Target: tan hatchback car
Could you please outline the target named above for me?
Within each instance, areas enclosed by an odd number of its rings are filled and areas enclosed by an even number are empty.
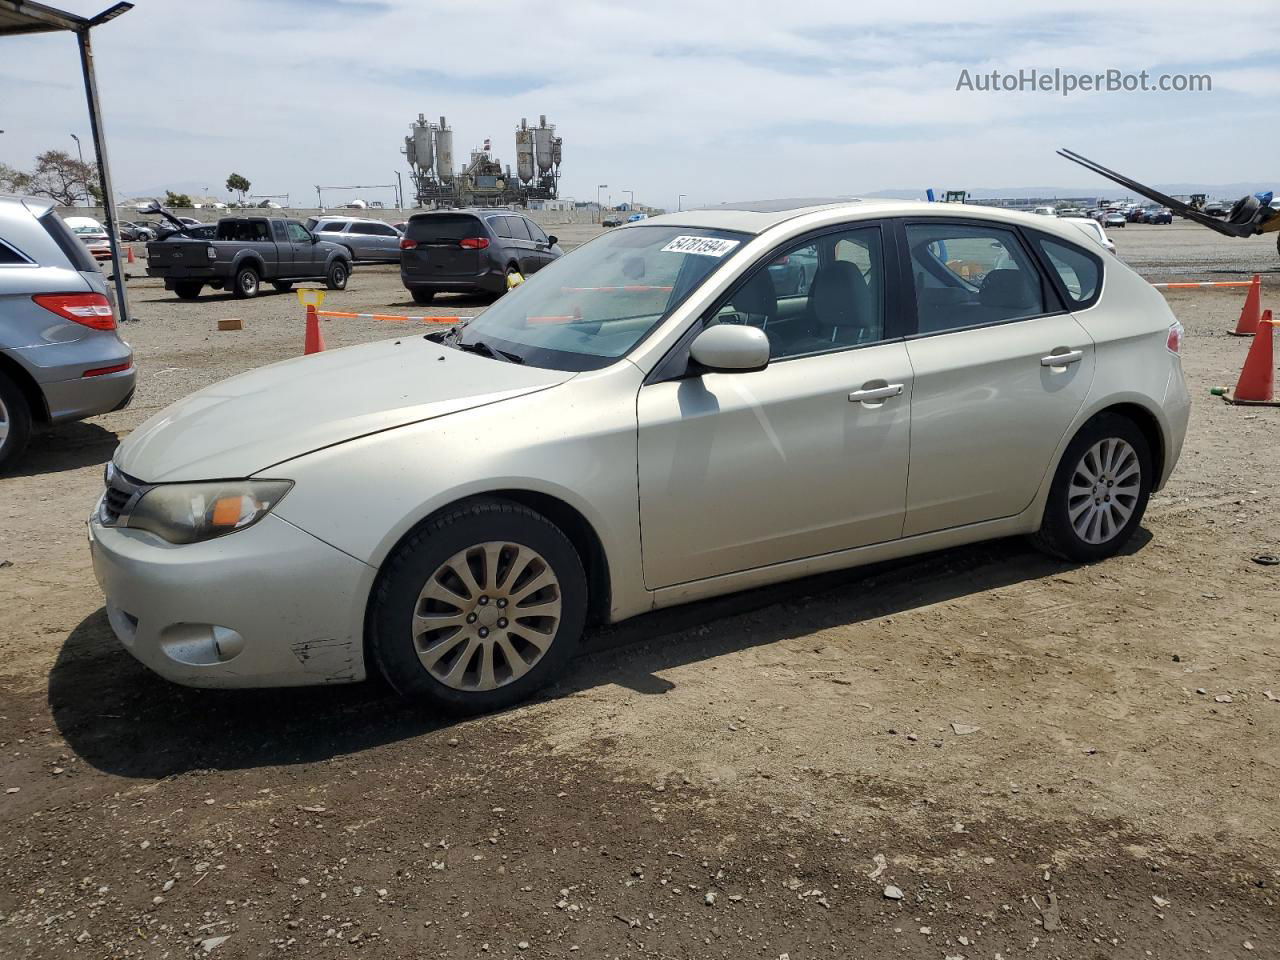
[[[403,693],[455,712],[494,709],[528,696],[566,667],[585,625],[775,581],[1012,534],[1033,534],[1040,545],[1072,561],[1098,561],[1123,547],[1178,458],[1190,409],[1179,357],[1182,330],[1158,291],[1068,223],[976,206],[881,202],[749,206],[665,215],[609,231],[546,267],[474,320],[443,333],[403,337],[266,366],[203,390],[152,417],[119,446],[90,524],[94,564],[118,638],[142,662],[180,684],[221,687],[358,681],[377,668]],[[815,266],[797,286],[778,291],[773,267],[795,261]]]

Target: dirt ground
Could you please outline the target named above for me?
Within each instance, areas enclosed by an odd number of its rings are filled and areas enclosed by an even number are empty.
[[[245,957],[938,958],[1236,958],[1280,956],[1280,569],[1250,559],[1280,552],[1280,409],[1229,407],[1207,389],[1234,382],[1249,342],[1230,337],[1243,297],[1240,290],[1172,292],[1168,300],[1188,330],[1184,363],[1196,404],[1182,461],[1126,555],[1090,568],[1051,561],[1014,539],[776,587],[648,616],[592,634],[567,678],[538,701],[502,714],[449,724],[405,706],[378,683],[280,693],[181,690],[145,672],[113,640],[89,565],[83,525],[116,442],[176,397],[242,370],[301,352],[303,317],[293,294],[180,303],[152,280],[130,281],[137,320],[124,331],[138,353],[139,393],[130,409],[39,437],[16,472],[0,480],[0,958]],[[1229,240],[1182,223],[1113,231],[1121,254],[1153,279],[1220,279],[1265,270],[1264,306],[1280,307],[1275,243]],[[335,310],[416,313],[392,267],[358,268],[347,291],[328,295]],[[354,320],[326,324],[329,348],[397,334],[389,324]],[[475,313],[483,303],[443,297],[435,313]],[[245,330],[217,333],[216,319],[235,316]],[[568,246],[596,228],[566,227]]]

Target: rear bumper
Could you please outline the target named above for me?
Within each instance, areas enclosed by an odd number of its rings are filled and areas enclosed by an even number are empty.
[[[136,368],[131,365],[127,370],[108,374],[42,384],[52,424],[82,419],[124,408],[132,399],[136,384]]]
[[[15,349],[10,353],[34,379],[44,398],[49,423],[54,424],[106,413],[120,408],[131,398],[136,384],[136,373],[131,346],[109,332],[87,332],[78,339]],[[126,369],[85,377],[94,371],[126,365]]]
[[[490,267],[480,273],[466,275],[432,276],[401,271],[402,282],[406,289],[439,292],[469,292],[482,291],[488,293],[500,294],[505,292],[507,287],[505,270]]]
[[[188,686],[218,688],[286,686],[352,682],[364,679],[363,636],[364,600],[376,571],[285,521],[270,515],[246,530],[203,543],[173,546],[145,532],[102,526],[95,513],[89,520],[89,541],[95,575],[106,597],[106,609],[113,631],[127,651],[151,670],[171,681]]]

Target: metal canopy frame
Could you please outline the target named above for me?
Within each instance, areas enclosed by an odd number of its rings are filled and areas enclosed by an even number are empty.
[[[134,7],[132,2],[119,2],[93,17],[86,18],[30,0],[0,0],[0,37],[51,32],[70,32],[75,34],[79,48],[85,91],[101,189],[115,282],[120,320],[125,323],[130,319],[124,270],[119,245],[118,221],[103,128],[90,34],[92,28],[113,20]]]

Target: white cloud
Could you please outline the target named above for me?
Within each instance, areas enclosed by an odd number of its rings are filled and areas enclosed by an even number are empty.
[[[1020,6],[970,0],[959,15],[953,0],[880,5],[764,0],[650,0],[642,5],[586,0],[529,5],[502,0],[390,0],[386,3],[331,0],[141,0],[133,11],[96,32],[95,43],[115,178],[121,188],[206,181],[217,189],[233,168],[251,177],[257,191],[311,198],[315,183],[386,183],[405,168],[398,145],[417,113],[450,117],[457,156],[489,136],[503,161],[513,161],[512,132],[521,117],[547,113],[565,140],[564,193],[586,198],[602,182],[656,204],[674,205],[677,191],[698,203],[753,196],[844,194],[888,187],[966,187],[1096,183],[1052,154],[1062,144],[1148,180],[1243,180],[1271,174],[1278,138],[1272,125],[1251,119],[1270,110],[1280,74],[1280,37],[1269,1],[1233,3],[1229,18],[1202,2],[1079,0]],[[69,132],[87,133],[74,45],[69,36],[0,39],[0,160],[21,165],[47,146],[73,148]],[[1107,70],[1211,73],[1216,83],[1209,95],[956,93],[959,72],[1024,69]],[[63,0],[74,11],[90,14],[106,4]],[[1247,150],[1233,149],[1247,123]]]

